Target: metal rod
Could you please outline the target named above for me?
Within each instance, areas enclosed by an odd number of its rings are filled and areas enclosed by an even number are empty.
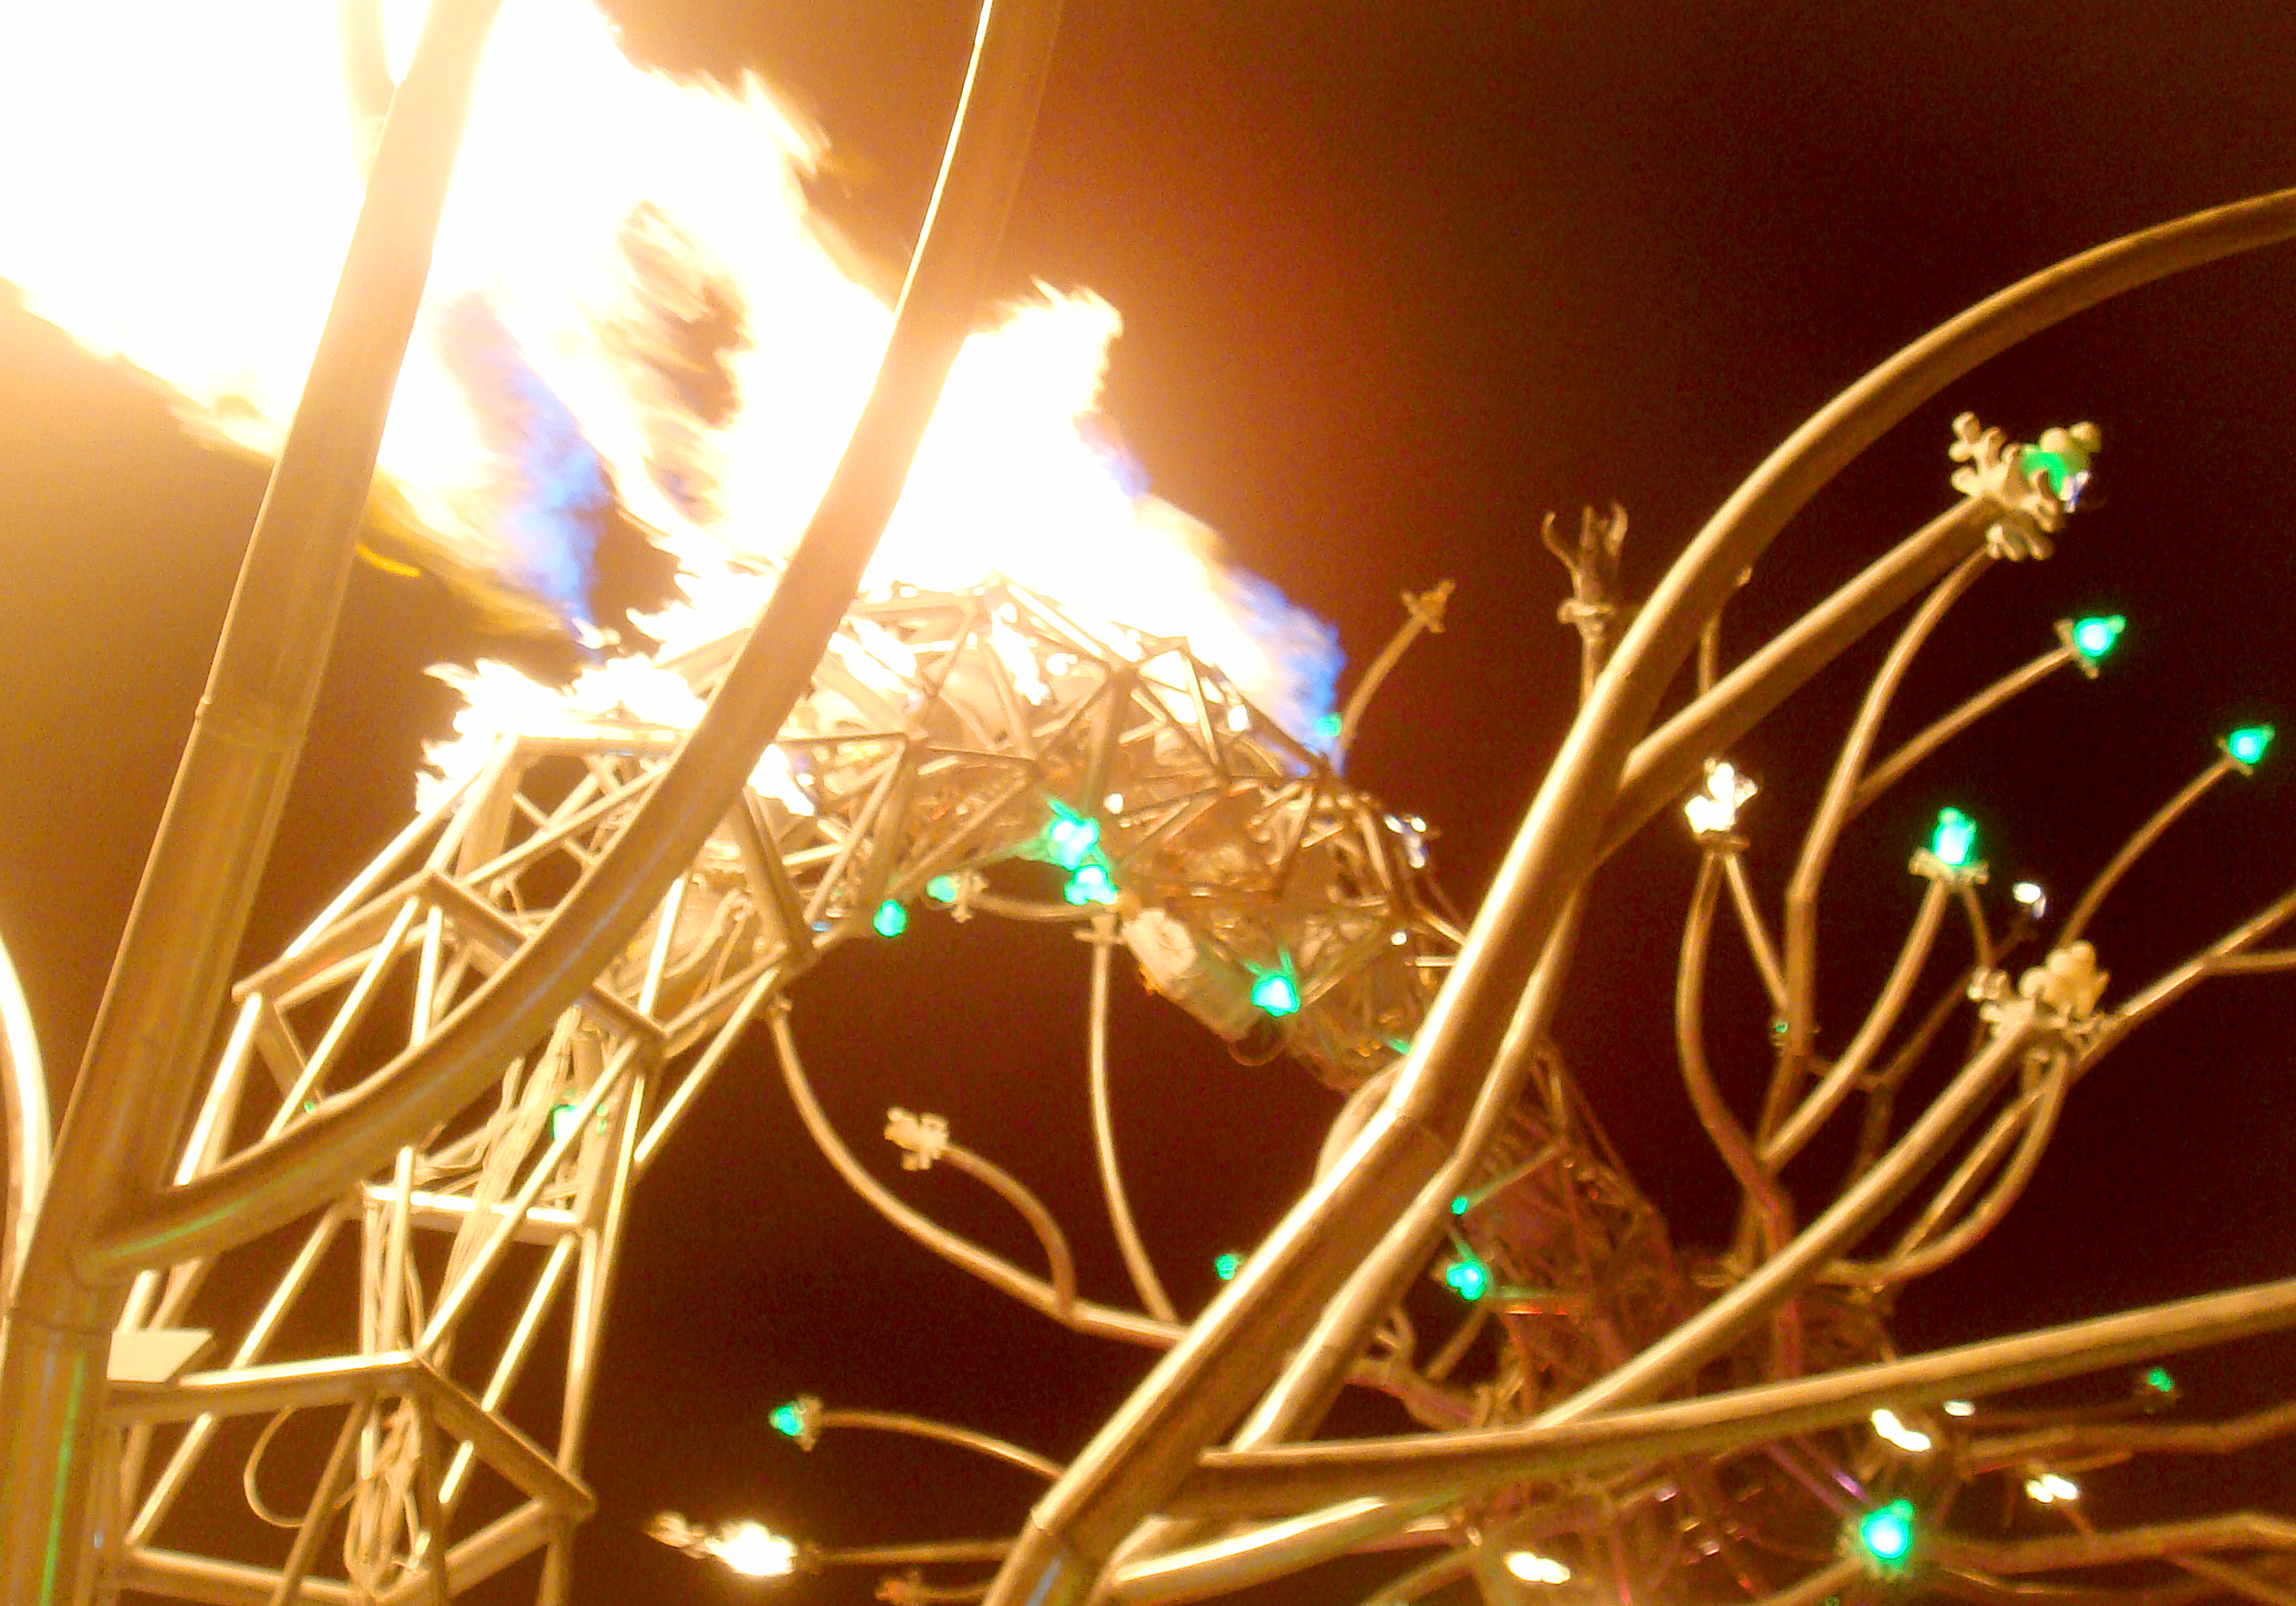
[[[1129,1274],[1147,1312],[1160,1321],[1177,1323],[1179,1318],[1162,1286],[1131,1213],[1116,1151],[1110,1098],[1108,1043],[1111,956],[1115,936],[1113,918],[1103,916],[1095,922],[1091,938],[1093,948],[1088,1033],[1088,1075],[1095,1151],[1111,1222]]]
[[[1033,1451],[974,1430],[906,1413],[836,1408],[822,1410],[815,1420],[816,1429],[853,1429],[876,1430],[932,1440],[978,1452],[1049,1479],[1059,1477],[1062,1465]]]
[[[1714,1453],[1861,1420],[1878,1405],[1908,1406],[1964,1396],[2005,1391],[2296,1326],[2296,1279],[2287,1279],[1831,1372],[1585,1417],[1548,1427],[1532,1423],[1442,1433],[1210,1452],[1166,1510],[1180,1514],[1233,1517],[1374,1495],[1395,1501],[1441,1491],[1455,1499],[1501,1485],[1570,1471],[1657,1462],[1678,1454]]]
[[[1849,817],[1855,818],[1912,769],[1964,730],[2003,707],[2014,697],[2067,665],[2086,661],[2073,646],[2063,645],[2044,653],[1994,682],[1905,742],[1860,780],[1849,807]]]
[[[2227,753],[2202,770],[2132,834],[2085,889],[2052,945],[2052,949],[2063,949],[2078,939],[2102,903],[2137,859],[2158,840],[2169,826],[2228,774],[2243,767]]]
[[[81,1260],[109,1212],[163,1182],[299,756],[332,640],[398,369],[414,322],[477,64],[498,0],[439,0],[432,8],[384,129],[332,307],[250,540],[204,693],[127,924],[55,1151],[55,1169],[71,1182],[45,1207],[12,1299],[0,1377],[0,1418],[11,1425],[0,1454],[0,1600],[53,1606],[77,1599],[87,1547],[87,1509],[111,1328],[122,1303],[126,1270],[93,1274]]]

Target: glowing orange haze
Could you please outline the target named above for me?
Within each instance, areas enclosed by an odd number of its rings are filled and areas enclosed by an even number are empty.
[[[821,148],[753,79],[733,92],[638,70],[582,0],[508,0],[488,50],[424,305],[381,450],[382,485],[441,548],[536,590],[553,554],[521,549],[554,417],[557,449],[606,470],[624,506],[679,557],[690,603],[645,623],[673,649],[746,619],[771,581],[745,577],[738,561],[785,553],[812,508],[869,381],[890,319],[882,303],[845,274],[807,220],[797,179]],[[357,140],[340,92],[332,6],[312,0],[45,4],[0,3],[12,39],[0,70],[0,275],[92,351],[122,356],[175,392],[185,420],[256,454],[276,450],[323,318],[359,196]],[[1259,617],[1209,553],[1208,532],[1165,504],[1129,495],[1078,426],[1093,409],[1118,315],[1095,296],[1049,292],[967,345],[873,572],[873,582],[959,586],[1002,572],[1048,592],[1075,613],[1188,638],[1255,701],[1300,733],[1325,708],[1334,661],[1326,632],[1301,614]],[[705,291],[738,307],[740,336],[717,353],[733,404],[704,417],[645,355],[648,340],[696,308]],[[541,713],[549,695],[492,667],[464,691]],[[472,381],[474,366],[501,374],[504,395],[544,398],[542,426]],[[416,16],[393,16],[393,49],[410,45]],[[646,676],[635,664],[613,672],[625,688]]]

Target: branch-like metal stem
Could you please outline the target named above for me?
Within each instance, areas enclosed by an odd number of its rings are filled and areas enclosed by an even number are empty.
[[[1111,1225],[1130,1278],[1148,1313],[1159,1321],[1177,1323],[1177,1314],[1161,1285],[1131,1212],[1116,1153],[1109,1083],[1108,1028],[1111,947],[1116,938],[1112,917],[1096,920],[1091,938],[1093,951],[1088,1031],[1089,1083],[1095,1151]]]
[[[2105,897],[2139,858],[2185,812],[2224,777],[2243,766],[2227,753],[2206,767],[2132,834],[2087,888],[2069,915],[2051,947],[2062,949],[2079,938]]]
[[[1781,959],[1760,911],[1744,866],[1742,852],[1733,851],[1725,858],[1724,872],[1741,930],[1775,1013],[1783,1017],[1786,1005],[1786,992]]]
[[[1590,1416],[1547,1428],[1533,1423],[1447,1433],[1210,1452],[1168,1510],[1200,1515],[1236,1517],[1374,1495],[1398,1501],[1443,1492],[1456,1499],[1499,1485],[1578,1471],[1658,1462],[1677,1454],[1710,1454],[1860,1421],[1878,1405],[1906,1406],[2026,1387],[2296,1326],[2296,1279],[2287,1279],[1836,1372]]]
[[[940,1159],[989,1187],[1023,1217],[1046,1254],[1051,1288],[1055,1303],[1054,1316],[1066,1323],[1071,1319],[1076,1307],[1076,1276],[1073,1255],[1055,1218],[1048,1209],[1017,1177],[978,1154],[951,1142],[941,1150]]]
[[[1931,724],[1871,769],[1857,784],[1848,810],[1848,817],[1855,818],[1911,770],[1963,731],[1997,710],[2020,693],[2068,665],[2086,661],[2069,643],[2046,652],[2004,676]]]
[[[1771,1165],[1782,1165],[1847,1093],[1848,1082],[1837,1073],[1802,1105],[1799,1128],[1790,1143],[1780,1128],[1814,1051],[1816,969],[1817,897],[1832,854],[1849,819],[1857,786],[1890,703],[1917,654],[1949,610],[1995,561],[1981,550],[1963,561],[1928,596],[1900,633],[1864,697],[1811,821],[1784,901],[1784,963],[1787,995],[1785,1041],[1759,1127]],[[1933,934],[1940,903],[1935,883],[1916,922],[1916,932]],[[1902,952],[1893,984],[1904,977],[1906,954]],[[1874,1045],[1863,1030],[1858,1037],[1870,1055]],[[1841,1061],[1856,1071],[1851,1053]],[[1918,944],[1926,958],[1927,939]]]
[[[803,1122],[820,1151],[851,1188],[896,1227],[933,1252],[1015,1299],[1078,1331],[1159,1348],[1171,1344],[1181,1336],[1182,1329],[1073,1298],[1073,1289],[1064,1300],[1056,1287],[948,1231],[892,1193],[864,1168],[840,1137],[818,1103],[802,1068],[784,1003],[778,1000],[767,1012],[767,1021],[786,1085]]]
[[[813,1425],[821,1430],[833,1428],[875,1430],[931,1440],[978,1452],[1049,1479],[1059,1477],[1062,1465],[1035,1452],[978,1430],[912,1414],[841,1408],[824,1408],[815,1416]]]
[[[1966,1561],[1992,1573],[2020,1574],[2142,1561],[2191,1552],[2231,1549],[2296,1550],[2296,1522],[2252,1511],[2117,1530],[2100,1530],[2025,1540],[1984,1541],[1946,1533],[1931,1536],[1931,1546],[1942,1560]]]
[[[2296,1431],[2296,1400],[2290,1400],[2227,1422],[2212,1423],[2108,1422],[2062,1424],[2018,1434],[1975,1440],[1964,1448],[1964,1459],[1977,1471],[2022,1465],[2037,1460],[2123,1454],[2230,1454]]]
[[[1792,1209],[1715,1083],[1703,1043],[1703,979],[1713,915],[1724,867],[1735,856],[1733,848],[1711,848],[1703,858],[1685,922],[1676,990],[1677,1044],[1685,1086],[1693,1108],[1717,1151],[1740,1184],[1748,1204],[1763,1226],[1765,1254],[1775,1254],[1792,1236]]]
[[[1952,888],[1947,879],[1939,876],[1928,882],[1906,939],[1883,987],[1849,1046],[1812,1091],[1762,1148],[1763,1164],[1774,1172],[1784,1166],[1841,1104],[1866,1071],[1890,1030],[1893,1028],[1925,966]]]
[[[1346,704],[1338,733],[1329,750],[1329,762],[1335,772],[1341,767],[1369,704],[1386,678],[1421,633],[1441,633],[1445,606],[1455,585],[1447,578],[1424,594],[1403,594],[1406,619],[1365,671]]]

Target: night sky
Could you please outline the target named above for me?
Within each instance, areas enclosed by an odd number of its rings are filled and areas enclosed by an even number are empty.
[[[1091,287],[1124,312],[1105,403],[1160,494],[1225,532],[1231,557],[1332,621],[1359,667],[1400,619],[1397,593],[1455,578],[1448,631],[1417,646],[1372,711],[1349,778],[1435,823],[1445,881],[1472,908],[1572,713],[1578,666],[1538,517],[1617,499],[1632,515],[1627,574],[1639,594],[1742,476],[1815,407],[1905,342],[2000,285],[2128,230],[2296,181],[2296,11],[2284,5],[1324,4],[1073,0],[997,283]],[[2106,438],[2095,492],[2048,563],[1995,572],[1946,627],[1902,699],[1895,735],[2049,645],[2054,619],[2118,611],[2130,629],[2096,683],[2064,674],[1919,771],[1850,833],[1827,908],[1824,1026],[1840,1046],[1918,899],[1905,860],[1944,803],[1977,817],[1999,895],[2029,875],[2066,899],[2235,724],[2276,719],[2296,747],[2288,513],[2296,256],[2286,247],[2146,291],[2064,325],[1951,388],[1863,458],[1787,530],[1727,620],[1725,650],[1741,652],[1948,503],[1948,420],[1966,408],[2021,437],[2087,417]],[[760,1045],[721,1078],[637,1200],[588,1460],[602,1511],[580,1540],[578,1601],[736,1601],[755,1589],[644,1537],[652,1512],[750,1516],[828,1545],[1010,1532],[1034,1491],[1026,1477],[875,1436],[832,1437],[807,1459],[767,1430],[766,1413],[791,1395],[952,1417],[1065,1457],[1123,1397],[1146,1363],[996,1302],[867,1214],[807,1145]],[[61,1091],[70,1078],[201,682],[263,472],[193,444],[153,395],[0,303],[1,914]],[[2218,981],[2084,1082],[2044,1169],[2009,1227],[1900,1307],[1900,1343],[1920,1348],[2296,1271],[2295,979]],[[901,942],[844,949],[798,993],[796,1022],[832,1114],[873,1163],[885,1105],[934,1110],[1062,1211],[1092,1295],[1122,1299],[1122,1271],[1096,1207],[1084,1089],[1085,949],[1066,934],[920,917]],[[857,240],[898,254],[921,213],[973,25],[959,0],[622,0],[632,53],[686,71],[761,70],[825,127],[843,155],[822,201]],[[1334,1100],[1296,1069],[1241,1067],[1192,1020],[1119,979],[1119,1132],[1144,1230],[1184,1308],[1210,1297],[1217,1252],[1250,1247],[1303,1183]],[[423,666],[494,651],[442,587],[361,569],[248,952],[271,953],[405,816],[420,741],[443,730],[448,699]],[[1557,1039],[1640,1182],[1690,1242],[1725,1231],[1732,1196],[1686,1106],[1670,1051],[1672,962],[1696,853],[1672,813],[1603,872]],[[2148,979],[2296,880],[2289,753],[2218,791],[2128,881],[2092,929],[2118,992]],[[1765,791],[1745,816],[1756,881],[1773,898],[1876,643],[1742,747]],[[2296,1505],[2296,1474],[2264,1457],[2251,1472],[2093,1477],[2091,1514],[2106,1522],[2239,1496]],[[2177,1365],[2193,1415],[2231,1415],[2296,1369],[2296,1347],[2255,1345]],[[1718,943],[1715,1052],[1751,1100],[1764,1014],[1734,947]],[[898,1184],[943,1219],[1033,1265],[1022,1228],[939,1171]],[[1351,1601],[1393,1562],[1271,1588],[1270,1602]],[[800,1580],[793,1600],[859,1602],[872,1578]]]

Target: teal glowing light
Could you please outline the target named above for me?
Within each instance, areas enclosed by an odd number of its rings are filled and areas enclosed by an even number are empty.
[[[2094,616],[2079,619],[2071,627],[2070,636],[2073,648],[2083,658],[2092,662],[2097,661],[2109,653],[2126,627],[2126,619],[2121,616]]]
[[[1243,1258],[1239,1254],[1232,1251],[1219,1254],[1214,1261],[1214,1269],[1218,1279],[1224,1282],[1233,1281],[1241,1268]]]
[[[1063,889],[1064,899],[1071,905],[1108,904],[1114,902],[1118,893],[1105,862],[1094,857],[1076,866]]]
[[[1912,1552],[1915,1541],[1915,1513],[1911,1502],[1900,1498],[1867,1512],[1857,1520],[1855,1532],[1857,1544],[1866,1556],[1890,1571],[1899,1568]]]
[[[1054,817],[1046,832],[1046,852],[1052,862],[1072,872],[1079,869],[1098,847],[1101,834],[1097,821],[1081,815],[1056,802],[1052,805]]]
[[[1480,1300],[1488,1289],[1489,1280],[1488,1270],[1480,1260],[1470,1255],[1456,1260],[1444,1272],[1444,1281],[1463,1300],[1472,1303]]]
[[[874,930],[880,936],[889,938],[898,937],[907,929],[908,918],[906,909],[898,900],[887,899],[879,905],[871,922]]]
[[[553,1141],[563,1140],[575,1128],[577,1110],[572,1102],[556,1104],[552,1110],[550,1118],[551,1135]]]
[[[775,1430],[791,1439],[800,1439],[805,1435],[805,1413],[800,1401],[791,1401],[776,1406],[771,1413],[769,1418],[770,1424]]]
[[[2258,725],[2234,730],[2225,740],[2225,750],[2234,761],[2243,766],[2254,766],[2264,758],[2275,737],[2275,728],[2269,725]]]
[[[947,873],[932,877],[926,885],[926,896],[932,901],[944,905],[954,904],[958,895],[958,882],[954,875]]]
[[[1336,742],[1343,729],[1342,715],[1335,711],[1324,714],[1316,723],[1314,729],[1317,743],[1326,749]]]
[[[1913,1541],[1913,1509],[1909,1501],[1898,1500],[1865,1514],[1857,1523],[1858,1542],[1875,1559],[1885,1561],[1901,1561],[1910,1552]]]
[[[1280,1018],[1294,1014],[1300,1008],[1300,998],[1296,982],[1287,971],[1278,970],[1261,974],[1251,989],[1250,996],[1252,1004],[1272,1017]]]
[[[1463,1194],[1453,1197],[1450,1205],[1450,1211],[1456,1217],[1464,1216],[1472,1207],[1472,1201],[1468,1195]]]
[[[2172,1375],[2163,1366],[2156,1365],[2148,1370],[2144,1375],[2143,1381],[2144,1388],[2153,1393],[2161,1395],[2172,1395],[2177,1392],[2177,1384]]]
[[[1938,861],[1950,868],[1959,869],[1968,865],[1975,856],[1977,835],[1974,822],[1959,809],[1948,807],[1940,812],[1932,836],[1931,852]]]

